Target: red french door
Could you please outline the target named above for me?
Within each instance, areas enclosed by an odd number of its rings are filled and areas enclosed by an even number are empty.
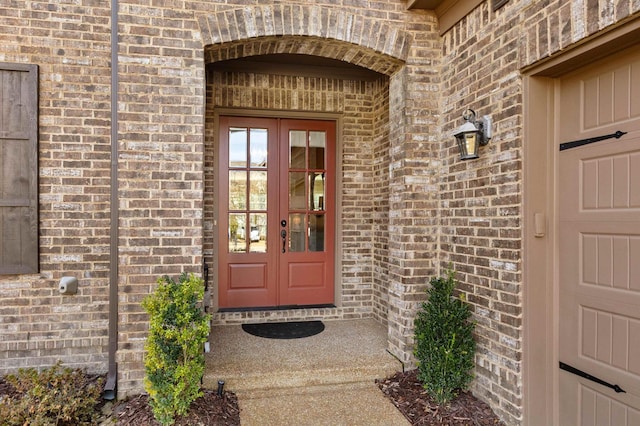
[[[220,308],[239,308],[320,305],[334,303],[335,153],[335,122],[331,121],[221,116],[219,123],[219,194],[218,272],[219,304]]]

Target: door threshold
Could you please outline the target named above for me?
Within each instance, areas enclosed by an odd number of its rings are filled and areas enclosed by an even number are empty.
[[[336,308],[335,304],[320,304],[316,305],[292,305],[274,306],[258,307],[236,308],[221,308],[217,311],[221,313],[242,312],[248,312],[271,311],[276,311],[309,309]]]

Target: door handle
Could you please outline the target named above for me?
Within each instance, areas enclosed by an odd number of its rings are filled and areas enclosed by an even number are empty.
[[[281,233],[282,243],[282,253],[286,253],[286,241],[287,231],[284,229],[282,229],[280,235]]]

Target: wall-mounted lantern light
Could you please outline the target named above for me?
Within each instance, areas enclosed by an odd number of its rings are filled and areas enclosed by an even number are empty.
[[[491,128],[492,122],[491,117],[487,115],[483,116],[480,120],[476,120],[476,115],[474,110],[466,109],[462,116],[466,121],[465,123],[455,130],[454,134],[460,153],[460,159],[465,160],[478,158],[478,147],[486,145],[492,136],[492,132]]]

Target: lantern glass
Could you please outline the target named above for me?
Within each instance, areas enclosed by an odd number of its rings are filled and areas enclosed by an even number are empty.
[[[460,159],[463,160],[474,159],[478,158],[479,135],[479,131],[466,131],[456,135],[456,137],[460,153]]]

